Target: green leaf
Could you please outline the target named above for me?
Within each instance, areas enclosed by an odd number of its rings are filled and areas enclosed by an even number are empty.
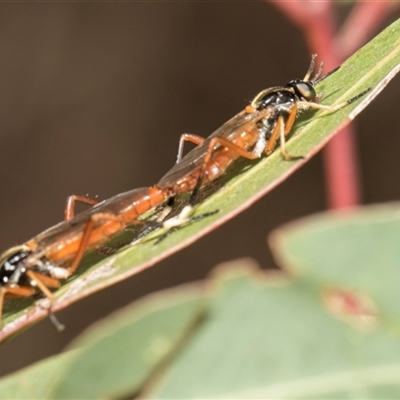
[[[207,198],[196,210],[196,215],[219,210],[216,214],[180,229],[155,246],[153,241],[133,246],[129,246],[106,260],[94,261],[89,257],[77,274],[65,284],[56,294],[57,300],[53,310],[60,309],[92,293],[142,271],[174,252],[188,245],[245,209],[285,179],[307,161],[284,161],[279,151],[275,151],[271,156],[255,162],[240,161],[220,180],[207,188]],[[339,71],[331,75],[317,87],[317,91],[324,94],[324,104],[337,104],[352,97],[369,87],[374,89],[362,99],[333,114],[327,115],[323,112],[306,111],[297,123],[292,136],[288,143],[288,151],[295,155],[303,155],[307,159],[317,152],[335,133],[347,124],[368,104],[398,71],[400,62],[400,20],[389,27],[345,62]],[[4,328],[0,333],[0,340],[35,321],[46,316],[46,309],[39,307],[33,307],[31,302],[11,302],[5,313]]]
[[[94,325],[75,345],[78,349],[33,365],[13,375],[6,377],[0,381],[0,398],[14,399],[97,398],[101,398],[107,395],[117,396],[130,392],[138,391],[170,352],[178,346],[185,339],[201,317],[205,306],[205,299],[195,286],[171,290],[161,295],[157,294],[141,300],[102,323]]]
[[[398,314],[381,319],[381,309],[371,325],[362,314],[347,319],[331,311],[324,295],[326,287],[332,288],[331,282],[342,274],[341,267],[330,272],[329,282],[315,280],[314,269],[305,270],[299,278],[290,280],[282,274],[258,272],[253,263],[244,260],[218,268],[211,282],[207,282],[202,291],[194,285],[180,289],[167,291],[126,309],[114,317],[97,324],[74,342],[73,347],[79,349],[58,371],[57,378],[42,398],[114,398],[141,393],[141,397],[162,399],[221,398],[276,398],[297,399],[398,398],[400,391],[400,338],[395,328],[399,326]],[[378,274],[383,262],[363,270],[364,275]],[[360,275],[350,274],[349,287],[357,285],[361,291]],[[400,293],[393,285],[394,291],[388,290],[388,295],[397,303]],[[360,239],[353,233],[351,238],[346,237],[349,248]],[[288,251],[282,242],[282,231],[278,234],[281,251]],[[364,227],[369,225],[356,216],[353,220]],[[325,237],[329,223],[326,219],[326,229],[317,235]],[[297,228],[286,232],[301,235],[301,230]],[[28,376],[38,367],[34,366],[26,370]],[[388,289],[382,285],[379,292],[384,292]],[[339,241],[338,240],[330,244],[333,249]],[[3,393],[3,380],[0,384],[0,392]]]
[[[379,319],[395,319],[397,325],[400,314],[400,293],[399,289],[400,275],[400,207],[398,203],[372,206],[361,209],[356,213],[342,214],[328,213],[313,217],[290,224],[276,231],[272,236],[270,241],[275,253],[276,260],[298,276],[307,276],[318,285],[330,286],[357,293],[361,293],[371,299],[379,310]],[[400,338],[400,325],[393,328],[393,334]]]
[[[53,384],[61,377],[60,373],[63,369],[74,356],[76,352],[66,352],[37,363],[32,367],[26,368],[9,376],[2,378],[0,382],[0,398],[9,400],[16,399],[20,400],[25,399],[29,400],[34,399],[45,399],[49,398],[49,393]]]
[[[265,281],[257,282],[253,277],[253,282],[240,281],[226,282],[225,293],[216,300],[211,311],[212,319],[198,334],[182,352],[168,371],[152,389],[147,397],[160,399],[193,398],[305,398],[384,398],[387,393],[400,393],[400,348],[398,338],[392,336],[388,327],[382,327],[366,334],[334,318],[324,306],[318,293],[312,285],[301,281],[282,287],[265,286]]]

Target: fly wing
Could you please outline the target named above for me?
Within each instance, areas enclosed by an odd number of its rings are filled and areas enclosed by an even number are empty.
[[[89,220],[92,215],[99,213],[108,213],[116,215],[127,210],[132,207],[134,207],[137,201],[148,195],[148,188],[140,188],[122,193],[103,201],[83,212],[78,214],[69,220],[63,221],[39,234],[29,242],[36,242],[38,250],[43,250],[48,246],[53,245],[56,243],[65,243],[74,240],[77,236],[81,236],[88,220]],[[101,224],[102,222],[98,220],[97,224]]]
[[[175,164],[160,180],[157,185],[162,188],[173,186],[175,182],[189,175],[201,167],[204,158],[207,152],[210,140],[215,137],[222,137],[231,140],[237,135],[241,134],[244,126],[247,124],[246,129],[249,129],[249,123],[253,123],[255,125],[260,119],[264,118],[269,111],[265,110],[260,111],[256,111],[249,113],[242,111],[229,120],[205,139],[203,143],[195,148],[183,157],[181,161]]]

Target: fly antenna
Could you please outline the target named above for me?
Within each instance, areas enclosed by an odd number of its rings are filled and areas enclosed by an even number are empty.
[[[322,72],[324,64],[323,60],[320,64],[319,68],[317,72],[311,80],[310,78],[310,82],[313,84],[318,81],[318,79]]]
[[[311,59],[311,61],[309,67],[305,76],[303,80],[303,81],[307,82],[311,80],[310,79],[312,73],[314,69],[315,64],[315,60],[317,56],[317,54],[312,54]]]

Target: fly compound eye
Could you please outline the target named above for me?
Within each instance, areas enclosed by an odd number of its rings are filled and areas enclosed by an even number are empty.
[[[308,82],[300,81],[292,81],[291,83],[290,81],[290,86],[295,90],[296,94],[305,100],[309,102],[314,102],[316,99],[316,93],[314,88],[313,85]]]

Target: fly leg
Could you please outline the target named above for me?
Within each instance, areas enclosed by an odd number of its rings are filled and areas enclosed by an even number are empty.
[[[50,304],[48,308],[48,314],[51,321],[56,328],[60,333],[65,327],[57,319],[51,310],[53,305],[55,301],[55,297],[48,288],[58,288],[60,285],[58,279],[43,275],[38,273],[31,270],[26,271],[26,275],[30,278],[32,286],[38,288],[46,297],[49,300]]]
[[[183,152],[185,143],[188,142],[192,143],[196,145],[201,145],[205,141],[204,137],[195,134],[189,133],[183,133],[179,140],[178,151],[176,159],[176,164],[180,162],[183,157]],[[162,224],[159,226],[164,226],[164,222],[169,214],[170,214],[175,203],[175,195],[169,197],[167,203],[160,214],[159,214],[155,220],[155,224],[156,223]],[[147,226],[140,234],[136,241],[141,239],[149,233],[154,230],[155,226]]]
[[[181,135],[179,142],[178,151],[176,161],[176,163],[180,162],[183,156],[183,150],[185,142],[189,142],[194,144],[197,145],[201,145],[205,140],[205,138],[201,137],[201,136],[189,133],[185,133]]]
[[[130,205],[125,208],[111,212],[100,212],[100,208],[98,212],[93,212],[88,217],[82,229],[81,234],[72,252],[65,254],[73,260],[68,268],[63,268],[67,275],[61,277],[57,275],[56,278],[62,279],[66,279],[76,271],[84,255],[85,251],[95,246],[99,246],[118,233],[123,231],[128,225],[140,225],[162,227],[162,223],[155,221],[146,221],[139,219],[142,215],[165,202],[168,198],[168,191],[164,191],[156,186],[145,189],[140,197],[134,196],[130,201]]]
[[[356,101],[370,91],[373,88],[367,88],[367,89],[361,92],[355,96],[343,102],[336,105],[330,105],[330,106],[312,102],[303,101],[299,101],[297,104],[300,109],[307,109],[309,108],[323,110],[327,111],[329,114],[337,111]]]
[[[202,164],[199,175],[197,179],[196,185],[191,195],[189,202],[190,205],[193,206],[198,195],[198,193],[202,185],[206,169],[212,157],[216,144],[229,149],[236,153],[240,156],[247,159],[252,160],[256,159],[260,157],[258,154],[248,151],[239,146],[225,138],[221,137],[214,137],[210,140],[207,151]]]
[[[174,204],[175,196],[168,199],[164,209],[158,214],[156,218],[148,220],[142,221],[144,227],[129,244],[134,245],[142,242],[142,239],[151,233],[156,229],[163,228],[165,221],[167,217],[171,212]]]
[[[50,301],[49,312],[49,317],[51,321],[55,326],[58,331],[62,331],[65,327],[59,322],[51,311],[51,307],[55,300],[54,296],[48,288],[57,288],[61,285],[57,279],[34,272],[31,270],[26,271],[26,276],[29,277],[31,286],[1,287],[0,290],[0,320],[1,322],[4,299],[6,297],[12,297],[16,298],[27,297],[25,298],[32,297],[36,292],[36,288],[40,290]]]
[[[72,195],[67,198],[65,209],[64,212],[64,219],[67,220],[71,219],[75,214],[75,206],[76,202],[78,202],[91,205],[95,205],[99,203],[99,200],[95,199],[85,196],[76,195]]]
[[[165,236],[169,234],[171,229],[184,225],[191,222],[195,219],[201,219],[215,214],[218,210],[203,214],[200,216],[192,217],[194,206],[200,189],[202,185],[207,166],[212,158],[216,146],[219,145],[235,152],[240,156],[247,159],[252,160],[259,158],[259,154],[253,153],[246,150],[225,138],[221,137],[213,137],[209,142],[206,154],[204,158],[196,184],[190,197],[189,202],[176,217],[169,218],[163,222],[163,227],[169,230],[166,234],[162,236],[162,240]]]
[[[68,277],[74,273],[79,265],[82,259],[85,252],[89,246],[91,237],[95,223],[99,221],[106,222],[114,222],[122,226],[123,224],[120,218],[114,214],[106,213],[99,213],[92,215],[86,223],[83,232],[82,237],[80,241],[79,246],[72,263],[67,269],[66,268]],[[114,227],[114,231],[121,230]]]
[[[189,142],[194,144],[198,146],[202,144],[205,140],[206,139],[198,135],[190,133],[185,133],[181,135],[179,142],[178,151],[176,159],[176,164],[180,162],[183,156],[183,153],[185,142]],[[171,196],[168,200],[168,203],[166,207],[163,212],[161,217],[157,219],[161,221],[165,219],[166,217],[171,211],[175,201],[175,196]]]
[[[279,116],[271,136],[268,140],[265,150],[266,155],[269,156],[273,151],[276,145],[277,140],[279,136],[280,142],[281,154],[285,160],[291,160],[302,159],[304,156],[294,156],[287,153],[286,148],[286,137],[290,132],[293,126],[298,110],[297,104],[295,104],[292,109],[285,124],[283,116]]]
[[[18,287],[0,287],[0,329],[2,325],[2,315],[4,304],[4,300],[6,296],[9,297],[19,298],[24,297],[28,298],[29,297],[33,296],[35,293],[35,288],[29,287],[22,287],[16,286]]]

